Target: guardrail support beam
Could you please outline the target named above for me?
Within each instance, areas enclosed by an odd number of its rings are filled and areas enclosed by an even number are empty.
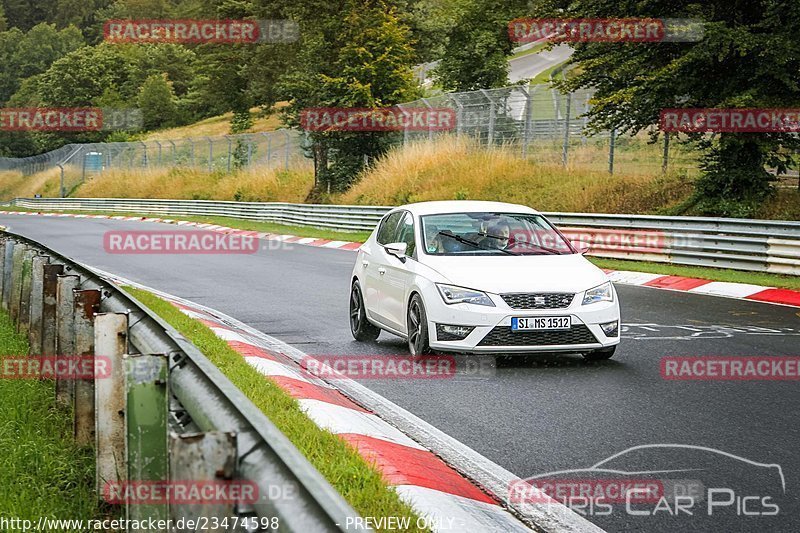
[[[80,278],[76,275],[59,275],[57,279],[56,300],[56,322],[55,353],[56,357],[71,356],[75,354],[74,307],[74,291],[78,286]],[[74,381],[69,379],[60,379],[56,377],[56,397],[59,404],[66,405],[72,405],[74,389]]]
[[[124,357],[125,365],[126,419],[125,424],[128,469],[127,476],[129,483],[148,482],[160,482],[165,483],[169,481],[168,436],[168,363],[166,355],[130,355]],[[126,508],[126,517],[130,520],[140,520],[152,518],[159,520],[166,520],[168,516],[168,506],[159,504],[128,504]]]
[[[101,298],[101,292],[95,289],[74,291],[74,321],[75,343],[75,355],[81,357],[94,357],[94,317],[99,309]],[[94,376],[75,380],[74,409],[74,435],[76,443],[80,445],[93,444],[95,435],[95,419]]]
[[[44,289],[44,268],[49,262],[49,257],[41,255],[33,256],[32,265],[29,314],[29,337],[30,352],[35,355],[42,355],[43,315]]]
[[[125,449],[125,373],[123,357],[127,350],[128,315],[120,313],[102,313],[95,316],[94,340],[96,361],[99,379],[95,380],[95,391],[96,483],[97,493],[100,494],[107,483],[119,483],[127,480],[127,469]]]
[[[24,261],[24,256],[27,249],[26,245],[21,243],[16,243],[13,250],[9,296],[8,309],[11,319],[16,322],[19,316],[19,312],[21,289],[22,266]]]
[[[33,248],[29,248],[24,255],[21,275],[20,288],[20,301],[16,328],[18,332],[28,334],[30,325],[30,309],[32,276],[32,265],[34,256],[38,254]]]
[[[209,432],[183,435],[171,433],[169,442],[170,450],[170,475],[172,479],[196,482],[213,482],[222,483],[236,479],[237,470],[237,434],[229,432]],[[210,520],[215,517],[235,516],[234,505],[217,502],[202,504],[170,504],[170,517],[175,521],[182,518],[196,520],[205,518]]]

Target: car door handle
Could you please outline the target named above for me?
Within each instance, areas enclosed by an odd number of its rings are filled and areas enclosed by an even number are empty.
[[[377,270],[380,275],[384,275],[386,271],[386,269],[382,267],[379,267]]]

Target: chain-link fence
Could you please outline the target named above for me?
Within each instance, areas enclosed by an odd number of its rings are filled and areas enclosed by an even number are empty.
[[[61,176],[60,190],[62,197],[91,175],[114,170],[136,170],[178,167],[193,167],[213,172],[217,171],[230,172],[240,168],[255,166],[288,169],[303,158],[301,147],[302,135],[290,130],[279,130],[272,132],[190,138],[175,140],[153,140],[129,142],[70,144],[44,154],[22,158],[0,158],[0,171],[15,171],[29,175],[55,168],[59,169]]]
[[[518,150],[522,157],[532,158],[545,164],[559,164],[583,169],[650,174],[671,171],[692,174],[697,168],[697,152],[683,144],[671,142],[668,135],[662,135],[657,143],[653,143],[645,132],[636,136],[618,135],[614,132],[604,132],[587,135],[588,117],[592,91],[584,90],[564,94],[544,84],[520,85],[503,88],[444,94],[399,105],[400,109],[437,108],[451,108],[456,116],[456,128],[446,133],[431,131],[404,131],[403,143],[443,135],[464,135],[477,139],[484,145],[501,145]]]
[[[398,105],[401,110],[448,108],[455,114],[455,127],[448,131],[421,131],[408,129],[402,132],[402,144],[451,135],[473,138],[486,146],[501,146],[518,151],[521,156],[546,164],[598,171],[655,174],[671,171],[686,174],[693,173],[697,169],[696,152],[662,134],[658,143],[651,143],[648,135],[621,136],[609,131],[587,135],[587,113],[590,108],[591,91],[584,90],[563,94],[547,85],[518,85],[495,89],[443,94]],[[307,136],[300,132],[283,129],[271,132],[166,140],[68,145],[44,154],[23,158],[0,158],[0,171],[11,170],[27,175],[58,168],[61,176],[60,190],[62,197],[92,175],[106,171],[182,167],[192,167],[210,171],[230,172],[240,168],[256,166],[287,169],[310,158]]]

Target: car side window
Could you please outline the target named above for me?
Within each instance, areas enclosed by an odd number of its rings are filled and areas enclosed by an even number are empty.
[[[398,237],[396,238],[396,242],[403,242],[407,244],[407,248],[406,255],[410,257],[414,255],[415,247],[415,236],[413,215],[407,212],[405,215],[398,228]]]
[[[392,213],[383,219],[377,233],[376,239],[379,244],[384,245],[395,242],[396,229],[401,216],[404,214],[403,211],[400,211]]]

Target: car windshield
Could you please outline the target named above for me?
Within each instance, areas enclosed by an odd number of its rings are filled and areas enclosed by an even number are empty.
[[[432,255],[559,255],[576,253],[561,234],[540,215],[523,213],[474,212],[425,215],[421,217],[425,253]]]

